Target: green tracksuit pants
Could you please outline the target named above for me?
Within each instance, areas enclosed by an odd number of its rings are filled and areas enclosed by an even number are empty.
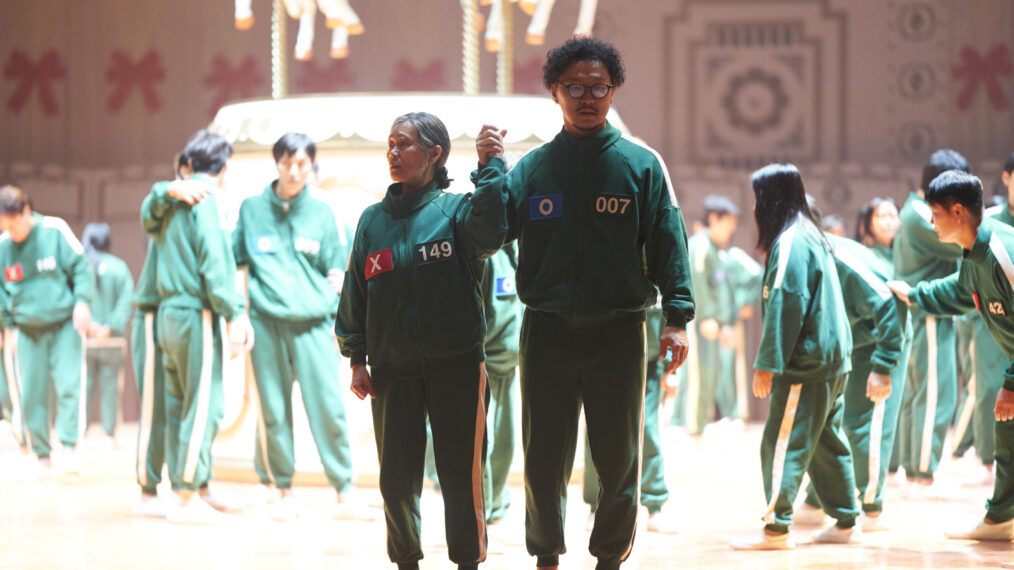
[[[87,349],[86,353],[87,365],[87,397],[88,425],[94,421],[94,415],[96,392],[98,392],[99,408],[99,416],[103,430],[108,436],[113,436],[118,423],[120,400],[123,378],[124,352],[122,348],[109,348]]]
[[[482,473],[485,456],[485,403],[488,391],[484,366],[480,364],[420,378],[374,383],[375,397],[372,401],[373,421],[380,467],[379,484],[384,501],[387,531],[387,548],[390,561],[401,564],[410,564],[422,559],[420,504],[425,456],[427,416],[432,427],[436,466],[444,500],[446,537],[449,559],[458,565],[482,562],[486,555],[486,532],[482,490]]]
[[[971,354],[974,319],[967,316],[955,318],[955,327],[957,343],[956,352],[957,367],[959,380],[958,407],[954,417],[954,431],[952,435],[952,455],[957,458],[961,457],[974,445],[972,423],[971,419],[975,404],[975,398],[969,398],[969,390],[975,387],[969,386],[974,376],[974,367]]]
[[[1003,522],[1014,519],[1014,420],[995,422],[995,436],[996,448],[994,469],[995,475],[994,494],[986,503],[988,517],[995,522]]]
[[[176,466],[178,452],[167,450],[166,383],[163,354],[158,342],[157,312],[139,310],[135,314],[131,335],[131,352],[139,397],[138,438],[135,470],[138,483],[144,493],[155,494],[157,486],[161,480],[162,468],[167,462],[171,486],[174,491],[179,488],[178,470]]]
[[[736,379],[736,350],[719,346],[719,364],[715,399],[718,406],[719,418],[738,418],[740,402],[737,392]]]
[[[994,458],[995,447],[994,432],[995,419],[994,410],[996,395],[1003,383],[1004,371],[1010,363],[988,331],[982,319],[975,319],[972,326],[973,332],[972,339],[968,349],[971,362],[971,369],[966,387],[966,395],[957,413],[953,438],[955,444],[954,455],[962,456],[970,446],[975,446],[976,454],[985,465],[992,465]]]
[[[843,425],[851,447],[858,495],[863,511],[880,513],[883,509],[883,500],[890,455],[893,451],[905,382],[905,365],[898,365],[891,373],[891,396],[883,402],[875,404],[866,396],[867,381],[872,369],[873,345],[854,350],[852,357],[853,369],[845,386]],[[805,503],[815,507],[822,508],[810,483]],[[905,341],[900,362],[906,363],[911,341]]]
[[[639,500],[641,440],[643,421],[645,354],[644,324],[640,323],[588,334],[576,333],[560,326],[538,311],[526,310],[520,339],[521,355],[522,437],[525,454],[526,515],[526,542],[529,553],[538,557],[537,565],[555,565],[566,550],[564,536],[567,486],[572,470],[577,440],[579,416],[583,405],[593,461],[598,468],[601,487],[595,525],[589,541],[589,552],[598,559],[598,569],[618,568],[632,548]]]
[[[44,327],[20,327],[16,336],[16,357],[13,362],[14,370],[21,392],[20,402],[27,430],[28,444],[38,457],[43,458],[50,456],[50,412],[49,405],[51,394],[55,392],[57,405],[55,424],[60,442],[66,447],[74,447],[84,431],[86,412],[83,394],[85,377],[84,342],[83,338],[74,327],[71,320]]]
[[[16,359],[16,339],[17,333],[15,329],[4,329],[2,332],[4,340],[2,351],[2,372],[3,376],[0,388],[0,405],[2,409],[4,418],[8,420],[18,445],[24,448],[28,447],[27,433],[22,402],[23,396],[19,376],[15,371],[14,366]]]
[[[260,402],[260,415],[258,419],[258,455],[262,461],[255,462],[262,482],[272,482],[280,489],[291,488],[295,463],[292,416],[292,388],[294,380],[298,379],[308,422],[328,481],[339,494],[351,485],[353,475],[346,417],[338,375],[339,360],[329,318],[313,322],[287,322],[252,313],[250,317],[258,347],[250,354]]]
[[[640,504],[646,507],[650,514],[659,513],[668,499],[669,493],[665,479],[664,462],[660,426],[660,409],[663,391],[661,381],[666,363],[651,359],[647,361],[646,374],[646,385],[644,403],[644,427],[642,457],[642,468],[640,486]],[[600,488],[599,477],[591,456],[590,446],[585,438],[584,500],[591,508],[592,512],[597,512]]]
[[[907,477],[931,478],[939,463],[943,449],[943,443],[954,413],[957,398],[955,333],[953,319],[949,317],[913,318],[913,344],[910,354],[899,428],[899,448],[901,465],[905,467]]]
[[[697,347],[692,347],[689,358],[696,358],[695,366],[688,366],[685,383],[681,387],[685,399],[684,424],[690,434],[700,434],[705,426],[712,421],[720,380],[724,373],[721,355],[722,348],[718,340],[706,340],[697,332]]]
[[[801,384],[789,384],[779,381],[777,374],[773,380],[769,411],[764,430],[760,453],[765,493],[768,506],[763,518],[769,531],[785,533],[792,522],[793,506],[804,472],[809,474],[817,497],[824,510],[843,527],[853,526],[859,511],[855,496],[855,476],[849,445],[842,424],[844,401],[843,393],[848,375],[837,376],[826,381]]]
[[[177,480],[180,489],[195,491],[211,478],[211,447],[224,413],[222,362],[224,351],[224,321],[209,310],[199,310],[161,305],[158,314],[158,342],[164,354],[166,385],[167,449],[176,452],[175,460],[166,460],[170,468],[175,470],[171,478]]]
[[[516,402],[515,387],[516,369],[512,368],[508,370],[495,370],[487,369],[490,396],[487,408],[487,441],[486,464],[483,474],[484,492],[487,523],[504,518],[510,505],[510,491],[507,486],[507,481],[513,459],[515,446],[514,413]]]

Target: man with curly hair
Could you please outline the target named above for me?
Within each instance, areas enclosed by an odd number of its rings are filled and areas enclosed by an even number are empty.
[[[526,540],[529,553],[537,557],[537,568],[556,569],[563,552],[566,487],[572,471],[580,411],[584,408],[592,458],[599,471],[598,508],[589,546],[599,569],[617,569],[631,552],[638,509],[645,385],[645,310],[655,305],[657,286],[666,320],[657,351],[662,359],[672,350],[672,370],[685,361],[688,345],[685,328],[694,313],[686,230],[665,165],[654,150],[626,138],[606,118],[616,89],[624,82],[624,69],[617,49],[595,38],[572,39],[549,52],[543,68],[544,83],[563,114],[563,129],[553,140],[525,156],[507,176],[501,154],[504,131],[486,124],[476,139],[480,165],[472,180],[480,186],[495,185],[507,192],[508,243],[517,238],[519,253],[516,280],[518,295],[526,307],[520,342],[521,391],[526,492]]]

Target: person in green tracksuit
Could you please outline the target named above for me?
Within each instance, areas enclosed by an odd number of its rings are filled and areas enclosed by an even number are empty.
[[[729,370],[720,380],[716,396],[720,416],[747,420],[749,413],[747,363],[746,351],[747,347],[746,322],[752,318],[755,312],[755,305],[759,304],[763,275],[763,267],[741,248],[730,246],[720,254],[733,287],[734,303],[737,308],[737,322],[732,328],[733,339],[728,343],[733,347],[721,353],[723,370]]]
[[[852,370],[846,383],[843,413],[843,424],[851,447],[855,470],[855,478],[863,512],[858,522],[864,532],[887,529],[880,518],[883,507],[885,482],[895,438],[905,381],[905,366],[911,331],[907,307],[896,299],[885,283],[890,279],[890,267],[868,248],[850,239],[828,235],[834,256],[853,339]],[[806,500],[808,506],[819,509],[821,505],[811,483]]]
[[[18,396],[28,445],[43,465],[48,464],[51,450],[49,405],[51,390],[55,390],[57,401],[56,426],[59,439],[65,450],[59,468],[66,473],[77,473],[80,469],[74,449],[85,428],[84,389],[84,334],[90,323],[89,303],[94,292],[93,278],[82,247],[64,220],[32,212],[28,195],[18,187],[4,185],[0,190],[0,231],[6,232],[0,239],[0,265],[4,272],[3,287],[10,301],[11,320],[6,322],[17,330],[4,343],[17,343],[13,361],[14,385],[20,388]]]
[[[513,244],[509,244],[486,260],[481,289],[483,294],[486,335],[485,339],[486,369],[490,394],[487,406],[487,442],[486,467],[483,477],[487,524],[494,524],[505,517],[510,504],[510,494],[507,483],[515,447],[514,412],[516,406],[515,381],[519,357],[518,347],[522,312],[515,285],[515,274],[517,267],[517,254]]]
[[[482,473],[485,460],[485,402],[489,393],[484,366],[485,334],[481,289],[484,260],[499,250],[505,238],[504,193],[494,187],[469,195],[444,192],[450,185],[445,164],[450,150],[450,137],[440,119],[427,113],[410,113],[396,118],[391,129],[387,156],[392,183],[383,201],[366,209],[360,219],[339,302],[335,330],[344,356],[349,357],[353,372],[352,390],[360,399],[370,395],[380,470],[379,482],[386,515],[388,556],[402,570],[416,569],[423,556],[420,540],[420,502],[424,465],[427,416],[432,428],[436,466],[444,501],[448,557],[463,570],[475,569],[486,557],[486,532]],[[502,145],[489,143],[484,150],[502,157]]]
[[[889,286],[903,299],[921,307],[929,314],[954,315],[976,310],[1009,360],[1014,360],[1014,326],[1009,318],[1014,310],[1014,228],[983,215],[981,181],[964,171],[952,170],[940,174],[928,186],[926,198],[932,213],[934,228],[942,242],[956,244],[962,248],[962,262],[958,272],[944,278],[921,283],[913,287],[902,281],[892,281]],[[995,479],[993,496],[986,502],[986,516],[970,528],[946,533],[951,538],[981,540],[1014,540],[1014,361],[1002,373],[1004,385],[995,393]]]
[[[929,486],[942,454],[944,440],[952,419],[957,401],[956,342],[953,317],[931,315],[913,307],[913,344],[910,353],[906,384],[900,419],[898,453],[909,482]],[[900,213],[901,224],[893,243],[895,278],[914,285],[922,281],[944,277],[956,271],[961,249],[953,244],[942,243],[933,231],[930,210],[924,197],[927,186],[941,172],[951,169],[968,170],[967,161],[954,150],[940,150],[933,153],[923,169],[920,189],[910,194]],[[931,491],[943,498],[944,493]]]
[[[508,190],[508,241],[518,240],[517,293],[526,307],[520,342],[520,368],[526,492],[526,543],[539,568],[556,569],[565,550],[564,525],[567,487],[576,448],[579,416],[583,405],[590,446],[601,489],[589,547],[599,569],[617,569],[632,549],[639,500],[645,364],[645,310],[655,304],[657,286],[666,323],[660,338],[659,359],[673,352],[671,369],[681,366],[687,355],[686,324],[693,319],[694,305],[684,223],[665,166],[656,152],[627,138],[605,120],[615,91],[625,81],[620,55],[612,45],[593,38],[573,39],[550,51],[543,69],[543,83],[563,112],[563,129],[554,139],[524,156],[507,176],[500,158],[484,159],[472,177],[480,191],[492,186]],[[479,140],[501,140],[503,132],[488,124],[480,131]]]
[[[668,376],[664,374],[668,362],[658,360],[656,351],[661,333],[665,327],[665,315],[659,305],[646,310],[645,328],[646,334],[646,359],[642,461],[640,488],[640,503],[648,510],[649,518],[646,529],[650,532],[672,534],[678,531],[672,518],[666,518],[661,512],[669,497],[669,490],[665,480],[664,458],[659,417],[663,398],[668,388],[665,384]],[[585,437],[584,453],[583,500],[590,506],[592,515],[597,511],[600,490],[598,473],[593,462],[589,442]]]
[[[685,382],[682,387],[686,428],[690,434],[699,434],[712,419],[720,384],[726,390],[733,385],[733,360],[735,348],[734,331],[739,315],[735,295],[735,283],[731,277],[726,251],[737,226],[738,208],[725,196],[710,195],[702,202],[704,229],[687,240],[692,271],[696,321],[691,326],[696,339],[695,348],[686,367]],[[733,410],[723,408],[722,412],[731,414]]]
[[[176,452],[175,461],[167,461],[179,485],[180,505],[168,511],[169,522],[188,524],[213,524],[222,522],[222,516],[195,493],[211,477],[211,445],[224,412],[222,385],[222,363],[227,338],[233,354],[253,346],[253,333],[245,312],[245,300],[236,288],[236,267],[229,236],[230,230],[220,198],[219,184],[231,152],[231,145],[221,136],[199,131],[188,142],[183,152],[194,174],[186,183],[202,190],[206,197],[192,205],[175,199],[169,182],[156,183],[142,205],[141,216],[143,229],[160,245],[156,271],[157,287],[160,299],[157,318],[158,342],[164,354],[166,384],[167,448]]]
[[[133,279],[127,266],[123,260],[108,253],[111,244],[109,224],[103,223],[90,223],[85,226],[82,235],[82,242],[95,279],[96,292],[90,306],[92,318],[88,336],[91,342],[108,346],[96,346],[87,348],[87,392],[89,417],[93,407],[94,386],[98,384],[101,422],[104,433],[113,438],[118,420],[123,377],[122,372],[126,349],[125,335],[132,308]]]
[[[272,517],[291,521],[297,514],[291,487],[295,464],[292,417],[292,383],[298,379],[309,424],[326,476],[341,500],[352,485],[352,464],[344,406],[338,380],[338,356],[332,330],[348,252],[341,249],[337,222],[330,206],[307,184],[315,165],[316,145],[305,133],[287,133],[278,139],[272,150],[279,176],[262,191],[242,202],[232,242],[237,265],[249,267],[250,318],[259,347],[250,354],[260,402],[258,439],[264,474],[280,491],[283,498],[276,504]]]
[[[761,445],[761,464],[767,505],[764,529],[751,537],[731,543],[732,548],[748,550],[787,549],[795,546],[789,535],[794,500],[804,473],[808,472],[823,509],[838,522],[814,535],[815,542],[846,543],[854,541],[861,532],[855,522],[859,512],[855,495],[855,481],[852,457],[842,424],[846,378],[851,370],[852,338],[831,246],[818,226],[819,220],[807,204],[802,179],[796,167],[790,164],[771,164],[753,173],[752,181],[756,202],[754,211],[758,232],[758,248],[767,255],[762,292],[762,334],[754,367],[753,393],[760,398],[772,396]]]

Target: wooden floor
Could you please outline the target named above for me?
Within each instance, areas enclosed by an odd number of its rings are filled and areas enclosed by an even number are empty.
[[[295,490],[302,516],[290,524],[271,521],[264,506],[246,508],[223,527],[188,527],[132,517],[129,510],[139,491],[133,479],[132,425],[121,430],[118,448],[103,447],[96,436],[89,436],[79,448],[84,474],[71,480],[49,473],[36,482],[18,482],[24,460],[9,434],[0,434],[0,568],[331,568],[354,569],[388,568],[383,523],[333,520],[334,496],[328,488],[310,487]],[[1014,563],[1014,544],[983,544],[945,539],[944,529],[971,524],[981,516],[990,488],[961,486],[974,466],[972,460],[945,460],[939,477],[968,498],[953,502],[905,500],[903,490],[891,487],[885,516],[889,514],[892,531],[867,535],[862,546],[818,546],[806,543],[812,528],[793,527],[793,533],[800,546],[792,552],[735,552],[728,547],[728,540],[758,531],[764,505],[758,458],[760,427],[754,424],[745,430],[713,430],[700,440],[667,432],[667,468],[672,496],[666,510],[682,525],[680,534],[662,535],[645,532],[643,516],[632,556],[623,568],[648,570],[684,567],[737,568],[1002,567]],[[534,568],[534,560],[525,553],[523,535],[523,488],[514,487],[512,508],[505,522],[490,528],[490,552],[483,569]],[[563,569],[593,569],[594,561],[587,552],[586,510],[579,486],[571,486],[567,525],[569,552],[561,559]],[[446,559],[440,496],[427,488],[423,498],[424,569],[454,568]],[[215,492],[236,502],[254,497],[253,485],[216,481]],[[379,502],[377,489],[361,488],[360,500]]]

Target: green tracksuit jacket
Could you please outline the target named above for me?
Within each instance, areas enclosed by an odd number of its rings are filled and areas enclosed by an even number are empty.
[[[462,196],[443,192],[432,184],[412,193],[400,194],[400,185],[392,185],[383,201],[366,209],[360,219],[340,299],[335,329],[343,355],[350,359],[352,366],[369,362],[374,383],[413,378],[483,361],[485,332],[480,289],[484,260],[500,248],[504,237],[503,195],[495,189]]]
[[[962,314],[973,309],[979,312],[986,326],[1009,360],[1014,360],[1014,326],[1010,321],[1010,315],[1014,314],[1014,263],[1011,256],[1014,251],[1014,228],[989,218],[984,218],[979,227],[975,242],[970,250],[963,251],[963,261],[957,274],[915,286],[909,293],[910,300],[932,314]],[[993,497],[987,502],[988,517],[995,522],[1003,522],[1014,518],[1014,421],[996,422],[995,435],[995,484]],[[1014,392],[1014,361],[1004,373],[1003,388]]]
[[[102,252],[95,272],[96,294],[90,305],[92,323],[108,326],[112,338],[124,339],[132,308],[133,279],[125,262],[110,254]],[[88,411],[92,409],[95,383],[99,384],[101,419],[103,430],[110,435],[114,433],[119,413],[121,374],[125,352],[124,347],[106,347],[87,350],[88,370],[87,393],[88,397]]]

